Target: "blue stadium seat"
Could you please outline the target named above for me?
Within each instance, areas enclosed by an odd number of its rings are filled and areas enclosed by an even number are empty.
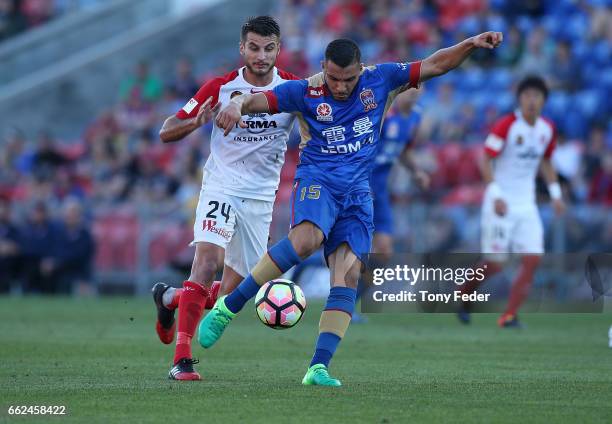
[[[578,110],[586,117],[590,118],[594,117],[597,113],[600,106],[600,96],[598,91],[594,90],[583,90],[575,95],[573,100]]]
[[[509,89],[512,83],[512,73],[509,69],[503,68],[497,68],[487,71],[487,78],[489,86],[492,90],[498,90],[500,91]]]

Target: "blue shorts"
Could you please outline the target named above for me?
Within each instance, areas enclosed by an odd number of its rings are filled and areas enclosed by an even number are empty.
[[[393,234],[393,220],[392,209],[389,192],[385,189],[374,192],[373,206],[374,204],[374,229],[375,233]]]
[[[325,238],[323,243],[325,259],[334,252],[342,243],[346,242],[357,257],[365,263],[370,250],[374,228],[373,223],[373,207],[371,195],[367,192],[352,194],[343,194],[333,193],[323,184],[312,178],[300,178],[295,180],[292,198],[291,228],[305,221],[313,222],[323,233]]]

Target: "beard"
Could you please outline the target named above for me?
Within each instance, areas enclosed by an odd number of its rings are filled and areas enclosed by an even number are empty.
[[[274,65],[275,64],[271,64],[265,68],[258,68],[252,64],[246,62],[246,66],[249,71],[250,72],[255,75],[261,76],[265,75],[270,72]]]

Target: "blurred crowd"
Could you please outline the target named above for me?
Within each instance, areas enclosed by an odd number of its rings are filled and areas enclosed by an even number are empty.
[[[101,3],[102,0],[0,0],[0,42],[15,35],[48,22],[57,17]]]
[[[612,129],[610,96],[612,92],[612,11],[605,1],[415,0],[337,1],[298,0],[279,2],[276,14],[284,34],[278,66],[302,76],[318,72],[327,41],[346,35],[360,43],[366,63],[417,59],[488,28],[503,31],[506,39],[501,50],[477,54],[460,69],[427,84],[421,100],[425,117],[416,141],[418,162],[433,175],[433,189],[422,194],[410,182],[409,176],[400,168],[393,173],[392,192],[396,203],[408,204],[416,200],[451,207],[477,206],[483,193],[477,163],[483,141],[493,121],[514,107],[514,86],[521,76],[536,71],[546,77],[552,89],[546,111],[559,128],[559,143],[553,159],[561,177],[566,197],[573,206],[589,205],[612,206]],[[157,134],[164,119],[178,111],[208,77],[226,72],[240,63],[224,64],[215,69],[203,69],[199,62],[185,56],[176,63],[174,75],[154,75],[145,61],[139,62],[119,86],[116,106],[99,114],[93,121],[76,127],[73,140],[57,140],[51,131],[43,131],[34,139],[26,138],[19,129],[10,129],[1,141],[0,164],[0,275],[20,274],[27,290],[46,291],[44,282],[35,287],[34,281],[56,281],[55,290],[73,290],[90,279],[96,239],[95,262],[99,268],[133,267],[136,260],[135,247],[126,252],[126,244],[138,237],[138,220],[132,219],[143,205],[154,205],[147,213],[173,219],[147,228],[153,233],[148,257],[153,266],[171,262],[189,239],[191,221],[201,182],[201,167],[209,152],[210,124],[180,142],[162,146]],[[277,200],[280,206],[288,202],[297,154],[298,134],[293,132]],[[461,212],[456,220],[443,216],[431,218],[436,231],[450,226],[455,238],[461,239]],[[76,246],[79,257],[64,257],[62,242]],[[455,249],[461,242],[456,241],[439,249]],[[590,232],[581,230],[580,237],[588,239]],[[612,222],[606,228],[612,242]],[[277,217],[285,212],[283,206],[275,211]]]

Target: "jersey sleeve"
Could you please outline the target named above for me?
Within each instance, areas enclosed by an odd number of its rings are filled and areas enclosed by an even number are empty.
[[[418,88],[420,75],[421,63],[419,60],[418,62],[404,63],[388,63],[378,64],[377,68],[381,74],[384,80],[388,82],[390,90],[394,90],[399,87],[407,85],[407,88]]]
[[[195,95],[174,115],[178,118],[182,120],[195,117],[197,114],[201,105],[210,97],[212,97],[211,109],[217,104],[220,90],[223,85],[232,80],[238,76],[238,71],[232,71],[226,75],[214,78],[202,85]]]
[[[216,84],[215,80],[211,80],[202,86],[197,92],[175,115],[177,118],[182,120],[195,117],[198,112],[200,107],[209,97],[213,97],[211,107],[213,107],[217,102],[220,85]]]
[[[307,84],[307,80],[291,80],[283,83],[268,91],[264,92],[268,102],[269,109],[271,114],[282,112],[286,112],[288,113],[304,111],[305,107],[304,98],[304,94]]]
[[[485,152],[488,156],[493,158],[498,156],[502,151],[506,143],[507,138],[511,125],[516,119],[513,114],[504,117],[495,123],[485,141],[484,148]]]

